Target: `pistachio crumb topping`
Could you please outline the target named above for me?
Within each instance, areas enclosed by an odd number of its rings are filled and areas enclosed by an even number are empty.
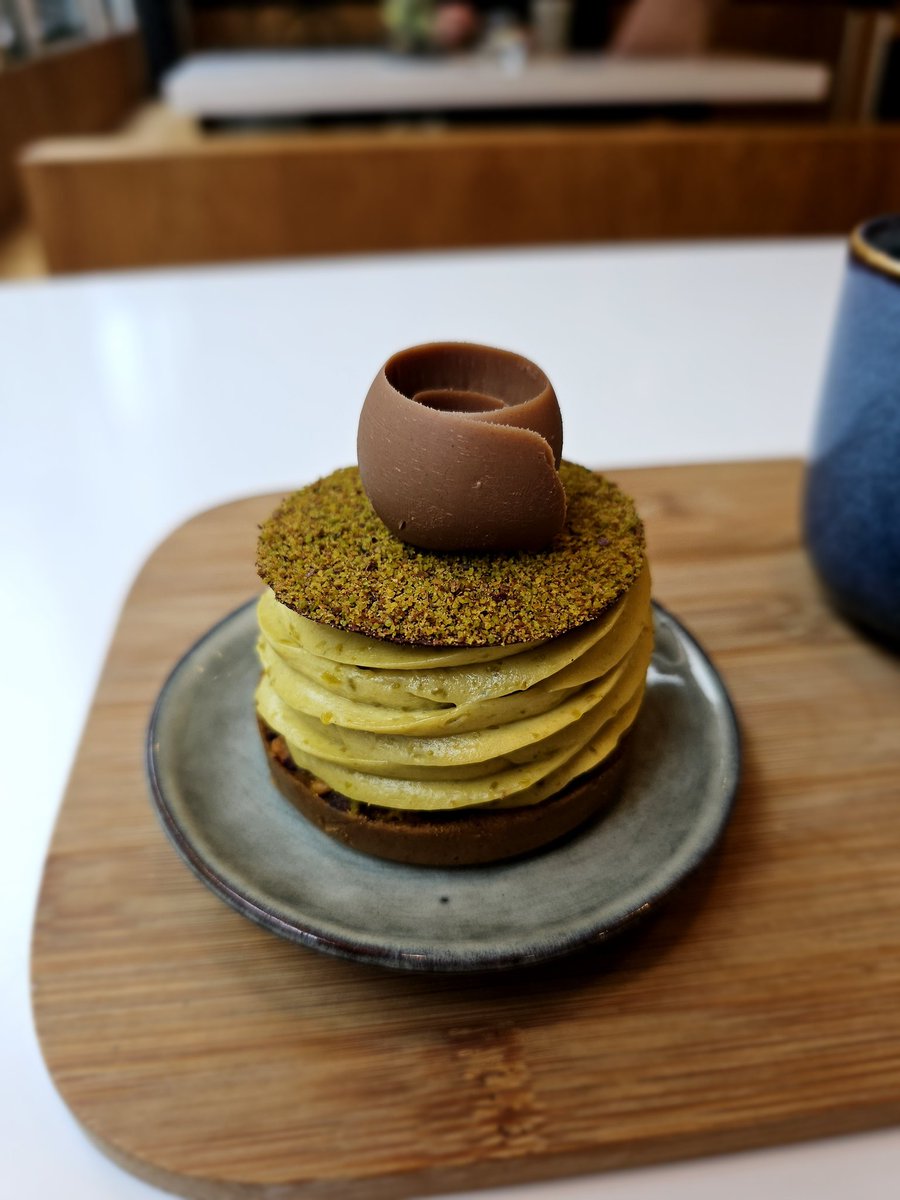
[[[511,645],[553,638],[595,618],[622,596],[640,575],[644,554],[643,528],[632,501],[610,481],[582,467],[563,462],[560,472],[568,503],[565,527],[547,548],[537,552],[444,553],[417,549],[396,539],[377,516],[362,488],[357,467],[344,468],[286,497],[260,531],[257,564],[259,574],[281,603],[313,622],[387,641],[445,647]]]

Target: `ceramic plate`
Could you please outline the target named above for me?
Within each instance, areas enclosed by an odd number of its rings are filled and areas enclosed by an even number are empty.
[[[729,816],[738,780],[740,752],[735,715],[722,682],[698,645],[669,613],[655,605],[655,645],[646,698],[633,733],[628,771],[620,799],[597,820],[554,847],[520,860],[492,866],[442,869],[399,865],[362,855],[326,837],[297,813],[271,782],[254,715],[253,694],[257,679],[255,601],[214,626],[177,665],[159,696],[147,736],[150,788],[165,829],[187,863],[214,892],[248,918],[286,938],[340,956],[415,970],[453,971],[509,967],[540,961],[606,938],[655,906],[704,859],[716,842]]]

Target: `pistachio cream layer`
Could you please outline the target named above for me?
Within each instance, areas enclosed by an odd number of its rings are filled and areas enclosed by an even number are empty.
[[[614,606],[597,619],[547,641],[512,646],[431,648],[382,641],[311,622],[279,602],[271,591],[264,592],[258,607],[262,677],[255,699],[260,717],[285,740],[294,762],[352,800],[394,809],[444,810],[481,805],[515,807],[539,803],[609,757],[638,715],[652,646],[649,570],[645,564],[636,582]]]

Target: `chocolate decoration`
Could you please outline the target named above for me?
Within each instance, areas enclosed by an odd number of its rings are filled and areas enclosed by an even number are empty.
[[[399,539],[421,548],[446,551],[493,550],[537,550],[546,547],[564,526],[567,499],[558,473],[562,447],[562,421],[554,390],[543,371],[524,357],[498,349],[469,343],[434,343],[403,350],[388,360],[369,389],[360,417],[357,448],[360,478],[377,515]]]

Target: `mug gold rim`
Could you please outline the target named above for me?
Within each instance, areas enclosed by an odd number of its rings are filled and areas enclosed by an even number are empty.
[[[865,265],[889,276],[894,279],[900,279],[900,262],[870,244],[865,237],[865,231],[877,221],[884,218],[876,218],[861,223],[852,231],[850,239],[850,248],[853,255]]]

